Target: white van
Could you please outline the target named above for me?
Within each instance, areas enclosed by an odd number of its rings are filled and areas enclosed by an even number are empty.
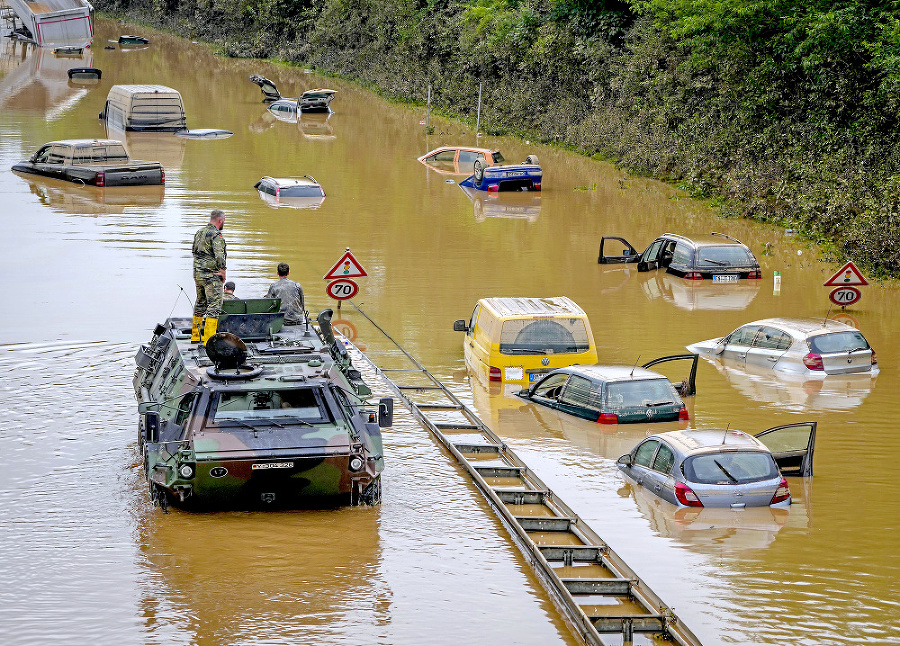
[[[186,119],[180,92],[168,87],[159,85],[115,85],[110,89],[103,112],[99,114],[100,119],[105,119],[110,126],[123,131],[177,131],[186,129]]]

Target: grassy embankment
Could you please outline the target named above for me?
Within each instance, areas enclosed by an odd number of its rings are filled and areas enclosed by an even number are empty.
[[[225,55],[281,59],[356,80],[398,100],[423,101],[430,82],[435,105],[447,114],[473,118],[479,81],[484,81],[483,131],[524,135],[608,159],[629,170],[679,184],[695,196],[710,199],[724,215],[779,222],[822,244],[835,258],[851,257],[876,274],[900,276],[900,14],[897,0],[447,0],[97,0],[97,8],[112,15],[131,18],[217,44]]]

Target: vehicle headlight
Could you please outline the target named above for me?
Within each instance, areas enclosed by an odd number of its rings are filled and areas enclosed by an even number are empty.
[[[179,469],[180,475],[185,479],[189,479],[193,477],[195,472],[194,467],[189,464],[183,464]]]
[[[352,471],[358,471],[362,469],[363,465],[363,461],[360,457],[356,456],[349,461],[349,466]]]

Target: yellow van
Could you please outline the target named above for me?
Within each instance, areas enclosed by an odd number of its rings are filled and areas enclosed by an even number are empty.
[[[476,305],[469,322],[460,319],[454,323],[454,330],[465,332],[464,348],[465,360],[470,369],[492,381],[523,383],[533,382],[551,370],[576,364],[596,364],[597,352],[587,315],[575,302],[566,297],[540,298],[482,298]]]

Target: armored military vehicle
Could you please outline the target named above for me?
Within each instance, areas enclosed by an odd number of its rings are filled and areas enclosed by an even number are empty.
[[[393,399],[381,399],[376,408],[368,403],[371,391],[352,364],[345,345],[333,336],[330,309],[317,316],[318,328],[307,319],[300,325],[284,326],[278,299],[226,300],[217,333],[205,345],[190,342],[191,319],[171,318],[156,327],[150,343],[141,347],[136,356],[137,369],[133,380],[140,416],[138,440],[153,501],[165,507],[170,503],[191,509],[224,508],[294,507],[378,504],[381,497],[380,475],[384,466],[380,428],[391,425]]]

